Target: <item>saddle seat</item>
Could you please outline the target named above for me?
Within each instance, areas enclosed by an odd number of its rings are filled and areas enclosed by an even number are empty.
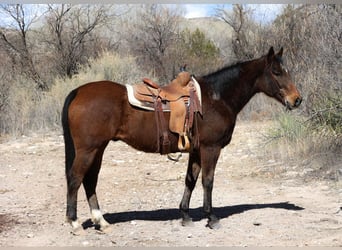
[[[175,79],[171,81],[172,82],[165,86],[159,86],[158,84],[147,78],[143,78],[143,83],[144,83],[150,87],[151,87],[160,91],[159,95],[163,100],[167,100],[170,101],[178,99],[183,96],[189,96],[190,92],[190,90],[192,87],[190,83],[191,79],[189,72],[180,72]]]
[[[148,78],[144,78],[142,83],[140,83],[130,86],[134,89],[127,92],[132,92],[129,96],[130,103],[141,108],[149,110],[154,110],[157,112],[170,112],[170,118],[168,126],[170,131],[179,134],[178,148],[182,151],[188,151],[190,148],[190,144],[188,136],[190,130],[193,124],[193,117],[195,112],[202,112],[201,107],[201,95],[199,85],[195,79],[187,72],[180,72],[175,79],[165,86],[160,86]],[[134,98],[139,101],[138,102],[130,100]],[[164,140],[168,140],[165,136],[164,134]],[[127,88],[129,90],[128,85]]]

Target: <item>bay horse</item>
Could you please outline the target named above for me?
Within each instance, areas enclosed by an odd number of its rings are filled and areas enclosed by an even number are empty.
[[[65,171],[67,183],[67,201],[66,216],[75,231],[82,227],[77,218],[77,195],[79,187],[83,184],[94,224],[98,225],[101,230],[108,228],[109,224],[104,218],[101,212],[96,194],[96,187],[104,151],[109,142],[121,140],[136,149],[145,152],[158,152],[155,120],[153,111],[147,111],[131,106],[128,101],[126,86],[110,81],[101,81],[88,83],[71,91],[66,98],[62,113],[62,119],[65,147]],[[200,116],[196,125],[199,133],[199,146],[190,150],[185,183],[185,190],[179,206],[183,225],[188,225],[193,222],[189,214],[189,207],[190,199],[200,172],[202,170],[203,202],[203,209],[208,221],[208,227],[213,228],[219,225],[219,220],[213,212],[212,203],[212,194],[215,168],[222,148],[230,143],[238,114],[247,103],[256,93],[261,92],[277,100],[290,110],[301,105],[302,97],[292,81],[289,73],[285,68],[282,61],[283,47],[276,54],[272,46],[267,54],[257,59],[238,63],[196,79],[200,85],[202,94],[202,116]],[[179,136],[169,131],[172,152],[178,152],[177,142]],[[169,118],[169,113],[163,113],[167,122]]]

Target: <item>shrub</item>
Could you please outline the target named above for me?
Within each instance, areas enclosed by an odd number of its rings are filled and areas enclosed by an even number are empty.
[[[342,94],[339,92],[331,92],[319,96],[313,106],[313,109],[311,113],[311,117],[309,119],[310,125],[313,129],[318,130],[325,128],[330,130],[333,134],[340,135],[342,134]]]
[[[133,57],[121,57],[118,55],[105,52],[99,59],[91,60],[89,66],[81,68],[79,74],[67,79],[59,78],[55,79],[54,83],[48,92],[42,92],[37,90],[33,81],[20,76],[11,80],[11,84],[6,85],[6,99],[2,98],[4,103],[1,107],[0,120],[0,133],[6,133],[14,135],[20,135],[25,134],[33,130],[41,130],[60,129],[61,112],[65,98],[70,91],[75,88],[90,81],[107,80],[112,80],[124,84],[128,83],[132,84],[141,80],[140,79],[145,76],[138,68]]]
[[[278,116],[275,127],[269,130],[266,136],[266,142],[265,153],[278,161],[283,162],[284,174],[290,169],[305,179],[309,178],[322,179],[339,180],[342,155],[341,111],[339,99],[331,98],[326,98],[326,100],[317,106],[321,107],[316,110],[315,115],[308,118],[296,116],[295,114],[284,113]]]
[[[18,134],[22,134],[29,127],[33,120],[33,113],[34,107],[39,101],[40,97],[38,92],[35,87],[35,83],[33,80],[29,80],[24,77],[19,76],[11,80],[14,81],[7,85],[6,94],[6,101],[3,105],[0,117],[0,123],[1,133]]]
[[[269,133],[268,135],[270,139],[285,139],[293,142],[301,139],[305,137],[308,131],[303,123],[303,118],[301,118],[292,114],[286,112],[282,112],[284,113],[281,113],[276,117],[277,125],[275,128],[270,129]]]

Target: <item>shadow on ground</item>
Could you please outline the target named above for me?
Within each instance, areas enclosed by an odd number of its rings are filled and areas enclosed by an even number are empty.
[[[179,209],[157,209],[159,210],[145,211],[132,211],[113,213],[108,213],[104,215],[104,218],[111,224],[136,220],[164,221],[179,219],[181,218]],[[283,202],[279,203],[257,204],[245,204],[232,206],[218,207],[214,208],[214,213],[220,218],[226,218],[232,215],[239,214],[250,210],[270,208],[277,209],[292,210],[296,211],[300,210],[304,210],[304,208],[288,202]],[[203,213],[202,207],[198,207],[200,208],[190,209],[190,215],[193,219],[193,221],[199,221],[206,218]],[[83,223],[84,229],[94,226],[90,219],[89,219]]]

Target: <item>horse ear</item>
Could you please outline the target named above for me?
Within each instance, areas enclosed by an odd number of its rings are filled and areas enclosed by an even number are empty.
[[[277,54],[279,57],[282,57],[283,53],[283,47],[281,47],[281,48]]]
[[[273,45],[269,50],[268,54],[267,55],[267,60],[269,64],[271,62],[273,58],[275,53],[273,47]]]

